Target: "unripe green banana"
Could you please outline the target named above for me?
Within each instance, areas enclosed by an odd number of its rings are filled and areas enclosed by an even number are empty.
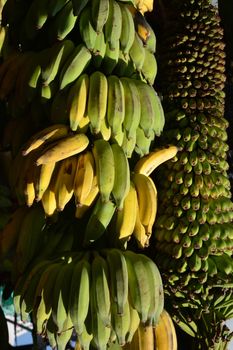
[[[97,253],[96,254],[92,262],[91,269],[92,276],[91,293],[94,300],[95,311],[94,312],[98,314],[104,325],[104,326],[109,327],[111,326],[111,305],[109,285],[109,268],[104,258]]]
[[[60,73],[60,88],[61,90],[65,88],[68,85],[76,80],[82,73],[89,63],[91,59],[91,54],[89,50],[82,44],[79,44],[74,50],[70,56],[66,61]]]
[[[119,42],[121,34],[122,28],[122,16],[120,6],[117,1],[113,0],[109,0],[109,12],[107,20],[104,27],[104,32],[106,40],[106,43],[108,43],[110,50],[114,50],[118,49],[119,51]]]
[[[88,245],[93,242],[100,238],[103,235],[107,228],[114,214],[116,208],[114,204],[110,201],[106,202],[103,202],[101,197],[99,197],[94,207],[88,222],[87,223],[84,235],[84,245]]]
[[[123,127],[126,131],[128,138],[134,137],[135,134],[138,126],[140,122],[141,110],[141,106],[140,95],[136,85],[133,79],[125,78],[121,78],[121,82],[123,86],[124,91],[125,105],[125,116],[123,122]]]
[[[115,201],[116,205],[119,210],[122,210],[124,201],[129,191],[130,185],[130,173],[129,164],[126,156],[122,148],[117,144],[112,144],[111,147],[113,152],[114,160],[115,167],[117,167],[117,171],[115,174],[114,183],[112,191],[112,194]]]
[[[50,42],[52,43],[58,40],[64,40],[72,30],[73,29],[75,25],[77,20],[77,16],[74,15],[73,11],[72,2],[70,1],[65,4],[65,5],[56,15],[52,20],[49,26],[48,30],[48,34]]]
[[[145,57],[145,51],[146,51],[142,41],[136,31],[135,33],[135,37],[132,45],[129,51],[130,58],[131,58],[137,70],[140,71],[142,70],[143,65]]]
[[[121,346],[125,346],[127,334],[130,327],[130,321],[131,323],[130,314],[130,308],[128,299],[127,299],[123,309],[123,313],[119,315],[116,303],[114,302],[111,303],[112,324],[112,326],[116,334],[117,339],[117,343]]]
[[[122,315],[124,311],[124,307],[128,299],[128,273],[126,261],[124,255],[120,250],[115,249],[111,249],[106,251],[107,255],[107,259],[110,276],[111,292],[111,297],[114,303],[116,303],[117,314]]]
[[[110,197],[114,184],[115,174],[115,170],[114,157],[112,149],[110,145],[107,141],[99,139],[99,140],[94,141],[93,153],[95,161],[97,178],[97,181],[102,201],[107,203],[109,201]]]
[[[102,32],[105,24],[107,21],[109,14],[109,0],[93,0],[91,8],[92,12],[92,21],[95,31],[98,33]]]
[[[43,59],[43,51],[41,52],[42,58],[41,57],[42,63],[41,65],[42,69],[42,75],[41,73],[42,81],[43,85],[49,85],[55,78],[64,62],[68,57],[74,49],[74,45],[72,41],[68,40],[64,40],[63,42],[55,44],[50,49],[44,50],[45,57]]]
[[[79,22],[79,29],[81,37],[87,48],[91,51],[93,51],[97,37],[97,33],[93,27],[92,23],[91,14],[91,8],[90,6],[86,6],[82,11],[80,15]]]
[[[141,72],[143,76],[150,85],[153,85],[157,74],[157,62],[155,57],[153,53],[146,49],[145,50],[145,56],[141,70]]]
[[[90,82],[88,98],[87,113],[89,117],[91,126],[93,133],[99,133],[101,128],[101,123],[106,117],[107,106],[108,98],[107,100],[108,88],[108,83],[107,79],[105,75],[99,71],[96,71],[90,75],[89,82]]]
[[[83,331],[85,331],[85,327],[84,323],[88,314],[90,298],[89,299],[90,287],[90,277],[91,266],[88,260],[88,253],[82,259],[77,261],[74,266],[70,289],[69,304],[68,312],[69,312],[71,320],[78,335],[82,335]]]
[[[122,124],[125,116],[125,106],[124,91],[123,86],[120,79],[116,76],[112,75],[107,77],[108,83],[108,96],[107,113],[107,117],[108,123],[111,128],[112,135],[115,136],[119,133],[119,129],[122,128]]]
[[[121,11],[122,15],[122,28],[125,28],[121,31],[120,42],[120,47],[124,54],[128,54],[130,49],[133,44],[135,34],[135,30],[133,18],[131,13],[127,6],[123,5],[125,4],[120,4]]]

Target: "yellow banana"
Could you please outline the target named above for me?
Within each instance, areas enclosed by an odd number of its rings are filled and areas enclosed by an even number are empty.
[[[154,223],[157,211],[157,191],[154,183],[152,179],[144,174],[134,173],[133,177],[133,181],[135,185],[137,192],[138,197],[139,211],[140,219],[142,223],[145,227],[147,235],[151,235],[153,223]]]
[[[48,145],[45,149],[41,151],[41,153],[37,159],[36,162],[37,165],[46,164],[52,162],[56,162],[64,159],[79,153],[83,151],[88,146],[89,142],[89,141],[88,137],[84,134],[73,134],[75,135],[70,135],[63,138]]]
[[[78,127],[81,120],[85,115],[87,107],[88,90],[89,86],[89,76],[86,74],[82,74],[72,86],[69,92],[68,99],[67,103],[69,112],[69,118],[70,126],[71,130],[76,131]]]
[[[74,157],[69,157],[61,161],[58,166],[58,171],[56,175],[57,178],[55,184],[55,196],[57,205],[57,209],[58,211],[62,211],[68,202],[69,202],[73,195],[74,187],[74,179],[77,166],[77,157],[73,156]]]
[[[86,212],[93,204],[99,192],[98,184],[97,183],[97,179],[96,174],[93,178],[91,189],[87,197],[81,202],[79,204],[76,209],[75,216],[77,218],[82,218],[83,216]]]
[[[154,330],[155,337],[156,349],[161,350],[177,350],[177,338],[175,328],[172,320],[171,317],[165,309],[164,309],[161,315],[158,323]]]
[[[139,160],[136,164],[134,170],[135,173],[140,173],[148,176],[161,164],[172,158],[177,154],[178,150],[177,146],[170,145],[165,148],[160,149],[156,149],[152,151],[147,155],[139,159]]]
[[[44,193],[48,187],[50,183],[55,166],[56,163],[50,162],[52,163],[45,164],[38,166],[35,182],[35,196],[36,201],[40,201],[42,198]]]
[[[116,231],[118,239],[124,239],[129,238],[132,234],[134,230],[136,221],[137,209],[137,193],[134,185],[131,181],[129,191],[125,198],[122,209],[117,211],[116,226]]]
[[[62,124],[54,124],[40,131],[33,135],[27,143],[23,146],[22,153],[25,157],[28,154],[32,151],[38,148],[44,144],[44,143],[54,141],[61,138],[66,136],[68,133],[68,127]]]
[[[137,201],[137,208],[135,225],[133,231],[133,235],[136,240],[138,245],[140,248],[144,248],[148,246],[149,242],[149,239],[146,233],[146,230],[142,223],[140,219],[140,215],[139,211],[138,200]]]
[[[139,349],[144,350],[153,350],[155,349],[154,342],[154,337],[153,330],[152,326],[143,326],[141,323],[138,328],[139,344]],[[157,347],[156,348],[157,350]]]
[[[75,197],[76,205],[78,205],[84,201],[86,199],[90,192],[92,187],[95,170],[94,167],[94,159],[93,155],[91,151],[87,151],[79,155],[77,163],[76,174],[75,172],[74,183],[74,193]]]

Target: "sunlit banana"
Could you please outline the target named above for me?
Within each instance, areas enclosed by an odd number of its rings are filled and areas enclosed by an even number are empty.
[[[69,121],[71,130],[76,131],[81,121],[85,116],[87,111],[87,104],[89,85],[89,76],[86,74],[82,74],[72,86],[69,92],[67,101],[67,105],[69,113]]]
[[[110,75],[112,76],[108,76],[108,95],[107,100],[108,98],[107,111],[107,117],[108,123],[110,126],[112,135],[115,136],[119,133],[119,130],[122,126],[125,114],[125,106],[124,91],[123,86],[120,79],[116,76],[114,75]]]
[[[110,249],[106,251],[107,255],[107,259],[110,277],[110,283],[111,297],[113,301],[116,304],[117,314],[122,315],[124,311],[124,307],[127,301],[128,297],[128,274],[126,261],[124,255],[120,250],[116,249]]]
[[[114,185],[115,173],[114,157],[112,149],[110,145],[107,141],[99,139],[99,140],[94,141],[94,146],[92,150],[94,156],[96,169],[97,181],[101,197],[103,202],[108,202]]]
[[[160,149],[156,149],[152,151],[147,155],[138,160],[138,161],[135,166],[134,171],[134,172],[143,174],[148,176],[161,164],[172,158],[177,154],[178,150],[179,149],[175,146],[171,145],[168,146]]]
[[[75,174],[73,188],[74,186],[74,193],[75,197],[76,205],[80,205],[80,203],[83,203],[89,194],[92,188],[94,175],[95,173],[94,164],[94,160],[93,155],[91,151],[87,151],[79,155],[77,165],[76,172]]]
[[[104,118],[106,118],[107,105],[107,101],[108,84],[107,79],[105,75],[99,71],[96,71],[90,75],[90,83],[88,99],[88,105],[87,110],[88,116],[90,120],[91,127],[94,133],[99,133],[100,131],[102,122]]]
[[[48,145],[44,150],[42,150],[40,154],[36,160],[36,164],[38,165],[45,164],[52,162],[56,162],[64,159],[79,153],[86,149],[89,143],[89,140],[85,134],[74,134],[65,137]]]

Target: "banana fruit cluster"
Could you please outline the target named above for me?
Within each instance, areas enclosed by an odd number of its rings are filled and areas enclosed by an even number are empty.
[[[33,312],[33,319],[37,326],[38,333],[47,336],[52,347],[57,346],[59,350],[63,350],[69,340],[74,329],[77,334],[81,347],[89,349],[90,344],[99,349],[106,349],[109,342],[116,342],[122,346],[131,341],[140,322],[144,325],[155,325],[158,321],[164,305],[162,281],[156,265],[147,256],[127,251],[123,252],[117,249],[107,249],[109,250],[68,253],[53,259],[42,260],[32,266],[30,270],[20,276],[16,284],[14,296],[15,311],[21,315],[22,319],[27,319],[29,312]]]
[[[13,169],[11,181],[11,187],[15,192],[18,203],[30,207],[36,202],[41,201],[45,214],[49,217],[64,210],[65,206],[74,198],[76,208],[75,217],[82,220],[86,213],[89,217],[84,232],[84,245],[94,242],[101,237],[108,228],[117,241],[125,243],[133,236],[139,246],[143,248],[148,246],[157,212],[157,190],[155,184],[149,175],[163,162],[175,156],[178,150],[176,146],[171,146],[153,151],[138,161],[135,166],[134,172],[130,171],[129,162],[122,148],[116,143],[111,144],[103,139],[95,140],[91,149],[87,149],[89,141],[85,134],[70,134],[67,126],[57,124],[46,128],[31,137],[13,161]]]

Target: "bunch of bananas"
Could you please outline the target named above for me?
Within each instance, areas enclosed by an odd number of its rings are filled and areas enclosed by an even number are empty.
[[[156,265],[144,255],[127,251],[123,252],[117,249],[107,249],[109,250],[68,253],[53,259],[42,260],[32,266],[30,270],[20,276],[16,284],[14,296],[14,303],[16,311],[21,314],[22,319],[26,319],[31,311],[39,333],[47,336],[52,347],[58,346],[59,350],[64,350],[74,328],[78,336],[78,340],[83,348],[88,349],[91,342],[95,348],[105,349],[109,342],[116,342],[122,346],[132,340],[133,336],[141,321],[143,325],[153,325],[157,323],[164,306],[162,281]]]
[[[75,329],[80,347],[84,349],[94,348],[105,350],[110,342],[122,346],[131,341],[136,330],[141,322],[141,328],[157,324],[164,305],[162,280],[155,263],[144,255],[127,250],[127,242],[132,238],[132,246],[143,248],[148,247],[157,211],[157,190],[151,174],[163,162],[174,157],[179,149],[175,146],[155,148],[154,141],[163,131],[165,119],[160,97],[152,86],[157,75],[156,48],[156,36],[144,16],[144,12],[153,10],[151,0],[134,1],[96,0],[85,1],[69,0],[33,0],[29,4],[25,1],[6,0],[1,10],[1,24],[5,37],[0,39],[0,98],[4,108],[5,120],[0,129],[2,137],[1,149],[9,154],[9,171],[6,178],[12,197],[11,215],[7,219],[0,232],[0,260],[7,268],[14,291],[15,310],[25,321],[31,313],[38,333],[48,339],[52,347],[63,350]]]
[[[224,71],[225,57],[223,35],[217,11],[208,1],[195,1],[189,0],[182,2],[164,0],[160,11],[166,12],[168,23],[165,31],[161,31],[158,50],[158,59],[160,76],[158,80],[158,89],[163,95],[163,104],[167,122],[164,132],[164,142],[175,144],[180,150],[174,158],[160,167],[156,179],[160,203],[154,230],[155,248],[159,253],[154,258],[163,274],[166,289],[173,309],[172,315],[177,315],[178,324],[185,330],[195,322],[201,307],[204,313],[197,330],[194,326],[192,335],[196,338],[196,349],[213,348],[223,335],[222,324],[225,317],[224,312],[214,313],[212,303],[218,293],[218,287],[224,290],[223,304],[231,293],[233,264],[232,253],[233,249],[232,238],[233,205],[231,200],[230,183],[227,172],[228,168],[227,155],[228,148],[226,129],[229,123],[223,118],[224,106],[224,86],[225,78]],[[158,13],[157,19],[159,25],[163,25]],[[209,324],[214,323],[213,330]],[[219,336],[212,337],[213,332]]]

